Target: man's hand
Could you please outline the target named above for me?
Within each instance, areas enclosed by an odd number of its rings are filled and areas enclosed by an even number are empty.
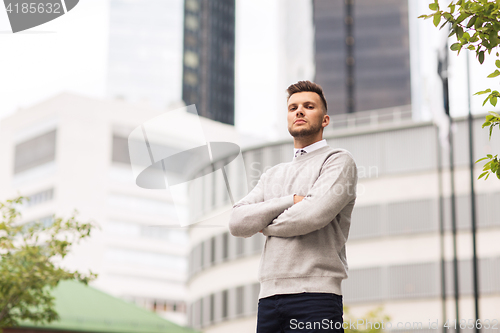
[[[304,196],[294,195],[293,200],[294,198],[294,204],[295,204],[303,200]],[[258,231],[261,233],[264,231],[262,230]]]
[[[305,197],[304,196],[294,195],[294,204],[299,203],[297,202],[303,201],[301,200]]]

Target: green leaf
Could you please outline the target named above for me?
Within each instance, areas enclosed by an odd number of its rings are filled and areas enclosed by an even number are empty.
[[[480,91],[474,94],[475,95],[480,95],[491,92],[491,89],[487,88],[489,89],[483,90],[485,91]]]
[[[477,17],[475,16],[474,16],[468,21],[467,27],[466,25],[467,28],[471,28],[474,24],[476,21]]]
[[[482,106],[484,106],[491,97],[491,95],[488,95],[484,101],[483,102]]]
[[[491,159],[494,157],[490,154],[487,154],[487,158]]]
[[[488,113],[498,118],[500,118],[500,114],[498,114],[498,113],[493,111],[489,111]]]
[[[442,17],[446,19],[448,22],[454,19],[452,15],[446,12],[442,12]]]
[[[452,44],[450,47],[450,48],[452,51],[456,51],[460,49],[461,47],[461,43],[457,43],[459,42]]]
[[[496,60],[495,63],[496,67],[499,68],[500,68],[500,60]]]
[[[498,69],[496,70],[492,73],[487,76],[488,78],[492,78],[496,77],[500,75],[500,71]]]
[[[439,24],[441,20],[441,15],[440,13],[436,13],[434,16],[433,20],[433,24],[437,27]]]
[[[490,174],[487,174],[485,178],[485,180],[487,180]]]
[[[478,179],[482,179],[481,178],[489,173],[489,171],[485,171],[487,172],[483,172],[478,178]]]
[[[489,135],[489,140],[491,140],[492,131],[494,127],[495,126],[490,126]]]
[[[429,5],[429,9],[435,11],[439,9],[439,7],[438,3],[432,3],[430,4]]]
[[[484,157],[479,159],[474,163],[477,163],[483,160],[489,159],[487,158],[489,157]]]
[[[497,102],[497,98],[496,96],[492,96],[490,99],[490,103],[494,106],[496,106]]]
[[[492,30],[491,32],[490,30],[489,38],[491,46],[492,47],[496,47],[494,46],[498,45],[498,31],[494,30]]]
[[[473,14],[468,13],[464,11],[462,11],[462,12],[457,19],[456,23],[457,22],[459,24],[467,18]]]
[[[480,64],[483,64],[484,60],[484,51],[480,51],[478,57],[478,61],[479,59]]]
[[[482,128],[486,127],[487,126],[491,125],[491,123],[492,122],[488,121],[484,123],[483,122]]]

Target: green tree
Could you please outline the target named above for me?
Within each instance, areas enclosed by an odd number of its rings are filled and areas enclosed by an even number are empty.
[[[419,16],[419,18],[427,19],[432,18],[435,26],[437,27],[441,24],[440,29],[446,26],[451,26],[451,31],[448,37],[455,36],[457,41],[450,46],[450,49],[459,53],[464,48],[475,52],[478,62],[483,65],[486,53],[490,56],[493,51],[496,57],[499,58],[498,46],[500,41],[498,34],[500,30],[500,1],[478,0],[456,0],[450,1],[447,7],[443,9],[440,6],[438,0],[434,0],[434,2],[429,5],[429,9],[434,13]],[[487,179],[491,173],[496,174],[497,178],[500,179],[500,162],[498,156],[489,154],[485,157],[480,159],[475,163],[485,160],[489,160],[483,167],[483,173],[478,177]],[[486,121],[482,125],[483,128],[489,126],[489,135],[490,141],[493,128],[500,124],[500,114],[490,111],[486,117]],[[474,94],[476,95],[483,95],[488,94],[483,103],[483,107],[488,101],[491,105],[496,106],[500,93],[498,90],[487,89]],[[492,73],[488,75],[488,78],[494,78],[500,76],[500,58],[495,61],[497,69]]]
[[[367,312],[363,317],[357,318],[353,317],[350,312],[348,307],[344,307],[344,311],[345,317],[344,319],[345,333],[374,333],[383,332],[387,328],[386,325],[390,320],[390,316],[383,314],[383,307],[377,307],[377,308]]]
[[[86,284],[98,276],[93,273],[83,274],[77,271],[66,270],[57,265],[68,253],[72,245],[90,236],[93,227],[93,223],[81,223],[75,220],[75,214],[68,219],[54,218],[52,225],[45,225],[40,222],[25,224],[19,223],[20,214],[18,208],[27,199],[21,197],[0,203],[0,211],[1,215],[0,226],[0,328],[17,326],[20,320],[28,320],[34,323],[41,323],[50,322],[59,318],[54,309],[54,299],[49,292],[62,280],[75,279]]]

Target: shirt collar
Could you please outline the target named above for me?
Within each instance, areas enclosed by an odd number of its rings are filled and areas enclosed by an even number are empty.
[[[326,139],[324,139],[314,143],[303,148],[294,148],[294,155],[293,153],[294,158],[293,159],[297,158],[295,156],[295,155],[298,150],[302,149],[309,153],[313,151],[328,145],[327,144]]]

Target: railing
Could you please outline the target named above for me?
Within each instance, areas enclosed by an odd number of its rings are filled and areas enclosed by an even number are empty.
[[[369,127],[376,127],[385,124],[397,124],[406,121],[412,121],[412,112],[411,105],[403,105],[405,106],[394,107],[382,109],[363,111],[347,114],[330,115],[330,124],[326,131],[331,132],[339,130],[352,129],[366,126]]]

